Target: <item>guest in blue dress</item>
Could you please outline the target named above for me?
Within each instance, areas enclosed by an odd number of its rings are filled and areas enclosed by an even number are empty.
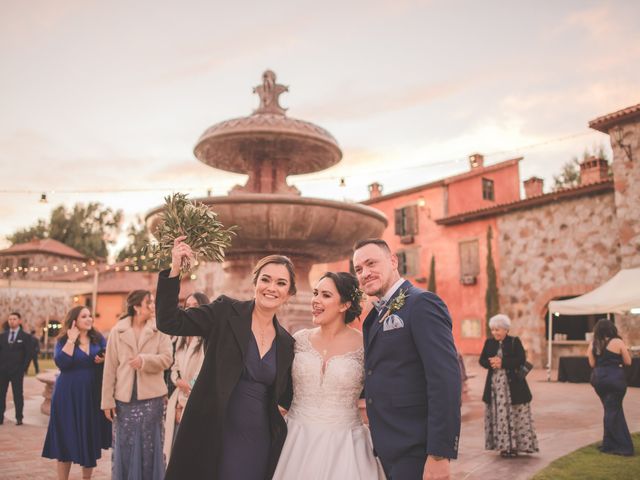
[[[165,480],[197,479],[218,480],[266,480],[272,478],[287,432],[286,424],[278,409],[278,405],[288,408],[291,401],[291,366],[293,358],[293,338],[280,326],[275,315],[296,290],[294,266],[286,256],[272,255],[259,260],[253,272],[254,300],[240,301],[222,295],[210,304],[184,310],[178,307],[180,281],[178,275],[183,258],[192,256],[191,248],[179,237],[174,243],[171,271],[160,272],[157,293],[157,323],[160,330],[171,335],[204,337],[208,345],[202,366],[185,408],[167,469]]]
[[[52,397],[49,424],[42,455],[44,457],[58,460],[57,467],[58,479],[68,479],[72,462],[82,466],[82,478],[90,478],[97,459],[101,458],[101,449],[111,448],[111,427],[100,409],[100,390],[99,381],[106,344],[105,338],[93,328],[93,321],[90,310],[83,306],[76,306],[69,311],[65,320],[61,337],[55,348],[54,360],[60,371]]]
[[[594,327],[594,338],[587,351],[589,362],[593,369],[591,382],[604,407],[604,430],[603,441],[599,448],[600,452],[628,456],[635,454],[633,444],[623,411],[623,401],[627,387],[623,365],[631,365],[632,361],[628,349],[618,334],[617,329],[611,320],[600,319]]]

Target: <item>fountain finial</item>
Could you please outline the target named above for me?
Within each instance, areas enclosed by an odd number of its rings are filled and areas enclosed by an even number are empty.
[[[272,114],[285,115],[286,109],[279,105],[279,96],[283,93],[289,91],[287,86],[276,83],[276,76],[274,72],[270,70],[266,70],[262,75],[263,81],[262,85],[254,87],[253,93],[257,93],[260,99],[260,107],[254,111],[253,114],[261,114],[268,113]]]

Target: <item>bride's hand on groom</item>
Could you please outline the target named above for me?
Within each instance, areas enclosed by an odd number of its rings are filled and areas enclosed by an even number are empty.
[[[172,249],[172,256],[171,269],[169,277],[174,277],[180,275],[181,266],[184,259],[193,259],[194,257],[193,252],[190,246],[183,241],[188,237],[184,236],[178,236],[174,241],[174,245]]]

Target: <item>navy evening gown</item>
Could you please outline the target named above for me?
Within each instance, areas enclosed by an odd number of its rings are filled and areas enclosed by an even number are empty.
[[[269,391],[276,378],[276,358],[275,339],[267,353],[261,359],[255,337],[251,334],[245,362],[245,368],[239,381],[231,395],[224,428],[222,456],[219,469],[219,478],[226,480],[264,480],[267,474],[271,441],[268,405]]]
[[[604,407],[604,432],[602,445],[598,448],[603,452],[627,456],[633,455],[634,451],[633,444],[623,411],[623,399],[626,392],[627,386],[623,368],[622,356],[605,349],[601,355],[596,355],[596,366],[593,371],[591,382]]]

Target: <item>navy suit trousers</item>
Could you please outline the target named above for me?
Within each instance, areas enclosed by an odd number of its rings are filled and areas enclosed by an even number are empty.
[[[404,457],[397,459],[394,463],[390,463],[381,458],[381,460],[387,480],[422,480],[423,476],[424,467],[427,457]]]

